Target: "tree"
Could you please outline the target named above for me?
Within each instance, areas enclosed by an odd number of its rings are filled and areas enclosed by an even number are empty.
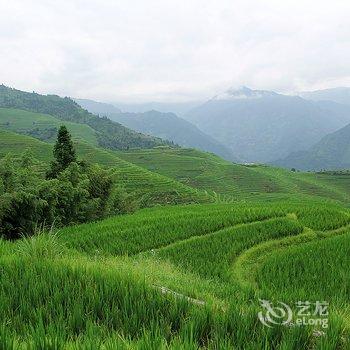
[[[113,188],[114,182],[112,176],[108,172],[97,165],[91,165],[86,173],[87,173],[89,180],[89,186],[88,188],[91,199],[98,198],[98,208],[95,214],[101,217],[106,216],[108,201],[111,196]]]
[[[8,153],[0,162],[0,177],[2,181],[3,192],[10,192],[15,190],[17,186],[16,181],[16,172],[14,168],[15,166],[14,158],[9,154]]]
[[[64,164],[58,161],[65,157],[57,157],[53,163],[56,168],[52,168],[51,171],[56,171],[53,178],[45,179],[38,166],[40,162],[31,156],[28,150],[18,158],[7,156],[0,160],[0,237],[11,239],[16,239],[24,235],[33,235],[37,227],[49,227],[54,224],[59,227],[71,224],[97,220],[110,215],[117,215],[132,212],[139,206],[133,196],[127,194],[124,189],[117,187],[115,183],[115,175],[112,169],[108,170],[96,165],[91,165],[84,161],[78,162],[72,162],[63,170]],[[75,157],[75,152],[70,158]],[[68,148],[74,151],[73,147]]]
[[[76,155],[73,143],[71,139],[71,136],[66,127],[66,126],[62,125],[58,131],[57,140],[54,147],[53,153],[55,160],[51,162],[51,168],[46,176],[49,178],[55,178],[73,162],[76,162]]]
[[[34,194],[22,190],[11,193],[6,193],[1,197],[2,201],[0,217],[0,234],[4,234],[7,239],[15,239],[19,238],[23,235],[31,235],[34,233],[36,224],[40,222],[42,210],[45,202],[39,198]]]

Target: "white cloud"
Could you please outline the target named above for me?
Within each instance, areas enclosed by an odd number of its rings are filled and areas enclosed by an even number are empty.
[[[162,100],[175,101],[210,97],[232,85],[246,85],[262,89],[272,89],[284,92],[350,84],[350,27],[347,22],[350,17],[350,2],[339,0],[331,2],[323,0],[295,1],[257,0],[86,0],[54,1],[50,0],[0,0],[0,56],[1,82],[22,89],[110,101],[123,100],[139,101],[152,100]]]

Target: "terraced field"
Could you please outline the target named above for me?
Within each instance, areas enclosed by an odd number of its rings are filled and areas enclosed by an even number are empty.
[[[350,349],[350,250],[350,174],[326,174],[298,173],[261,165],[239,165],[222,160],[214,155],[190,149],[163,148],[117,152],[96,147],[94,134],[85,128],[74,131],[74,124],[71,129],[79,159],[103,165],[114,175],[116,182],[139,201],[142,209],[131,215],[114,217],[98,222],[62,228],[58,233],[48,232],[13,242],[0,240],[0,349],[272,349]],[[52,157],[52,145],[22,134],[37,128],[48,129],[56,124],[49,116],[20,111],[21,118],[15,110],[0,110],[0,158],[11,152],[18,156],[29,147],[44,172]],[[318,323],[310,323],[313,314],[306,316],[307,325],[300,325],[298,317],[299,301],[313,305],[327,301],[329,314]]]
[[[94,147],[89,143],[75,140],[75,146],[79,160],[85,160],[91,163],[96,163],[108,167],[113,173],[116,179],[117,184],[125,188],[127,192],[131,194],[140,201],[141,207],[145,207],[152,206],[156,204],[171,204],[204,203],[213,202],[214,198],[210,196],[205,192],[185,185],[175,180],[156,173],[151,172],[126,161],[116,156],[113,152]],[[9,153],[18,156],[28,148],[35,158],[45,163],[42,167],[45,171],[45,164],[48,164],[52,158],[52,145],[27,136],[21,135],[6,131],[0,129],[0,158]]]
[[[48,161],[52,154],[52,149],[50,145],[46,143],[39,141],[36,139],[0,129],[0,156],[3,157],[8,154],[19,155],[27,149],[30,149],[32,153],[36,155],[38,160],[44,161]]]
[[[39,139],[44,134],[48,137],[46,141],[51,143],[55,141],[58,129],[63,123],[62,121],[50,115],[37,113],[16,109],[0,108],[0,128],[5,130],[27,135],[37,135]],[[65,121],[64,123],[74,139],[77,140],[83,140],[96,147],[97,145],[96,131],[87,125]]]
[[[297,202],[293,204],[282,201],[271,204],[248,203],[242,204],[213,204],[154,208],[141,210],[135,214],[112,218],[99,222],[64,228],[57,235],[45,234],[14,242],[0,241],[0,280],[0,348],[11,349],[29,346],[33,348],[169,349],[346,349],[350,347],[348,311],[350,283],[349,266],[350,212],[341,206],[329,204]],[[328,328],[318,325],[298,326],[294,321],[298,300],[306,300],[312,303],[322,300],[329,302]],[[293,319],[287,324],[275,324],[270,328],[260,322],[257,315],[262,309],[258,299],[287,302],[293,311]]]
[[[175,179],[196,188],[205,189],[214,193],[218,199],[226,202],[239,199],[249,199],[264,200],[277,197],[288,198],[285,194],[318,196],[346,202],[350,201],[350,175],[339,175],[304,173],[299,173],[263,165],[239,165],[224,160],[211,154],[189,149],[173,149],[159,148],[151,150],[133,150],[126,152],[118,152],[118,156],[130,162]]]
[[[215,200],[219,202],[231,202],[239,200],[250,200],[263,201],[281,199],[288,199],[292,196],[314,196],[350,203],[350,174],[340,176],[327,174],[297,173],[263,165],[238,165],[224,160],[212,154],[190,149],[173,149],[164,147],[148,150],[137,149],[124,152],[115,152],[97,147],[97,139],[96,132],[87,125],[65,122],[75,141],[78,152],[80,158],[110,167],[117,167],[121,183],[129,190],[141,192],[145,186],[147,193],[154,192],[151,198],[144,197],[142,206],[147,206],[151,203],[163,203],[160,199],[165,189],[166,193],[164,203],[171,203],[206,202]],[[28,147],[36,157],[45,162],[49,162],[51,158],[51,146],[17,133],[36,135],[35,130],[39,130],[38,138],[43,130],[54,129],[61,125],[62,121],[50,115],[34,113],[21,110],[0,108],[0,157],[10,152],[18,154]],[[186,192],[184,201],[175,192]],[[47,141],[52,142],[55,137],[55,131]],[[201,197],[200,201],[192,199],[197,196]],[[12,135],[9,131],[17,132]],[[151,172],[144,172],[145,168]],[[170,190],[171,185],[175,191]]]

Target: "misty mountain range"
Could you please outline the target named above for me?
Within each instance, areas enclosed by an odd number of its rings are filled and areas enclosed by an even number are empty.
[[[288,156],[291,152],[306,150],[327,134],[335,131],[350,122],[350,114],[344,113],[342,106],[335,104],[324,106],[318,102],[306,100],[298,96],[288,96],[267,91],[252,90],[244,87],[237,90],[231,89],[220,95],[216,96],[202,105],[188,112],[185,117],[205,132],[230,148],[232,152],[240,158],[248,162],[266,163]]]
[[[140,113],[127,113],[112,105],[81,99],[75,101],[91,112],[106,116],[136,131],[172,141],[182,146],[196,148],[215,153],[228,160],[239,162],[270,163],[280,166],[305,170],[318,170],[326,168],[341,168],[350,166],[350,152],[345,145],[350,136],[350,104],[350,88],[341,88],[303,93],[298,96],[283,95],[272,91],[256,90],[242,87],[237,89],[230,89],[185,112],[181,118],[174,113],[167,113],[153,110]],[[173,105],[175,111],[177,106]]]
[[[112,104],[116,106],[121,110],[133,113],[140,113],[147,112],[152,110],[156,110],[160,112],[167,113],[173,113],[182,118],[187,112],[203,103],[203,101],[191,101],[187,102],[179,102],[175,103],[167,102],[169,103],[163,102],[159,102],[137,103],[125,103],[117,102]]]
[[[106,116],[110,119],[141,133],[159,137],[163,139],[171,141],[183,147],[195,148],[217,154],[227,160],[239,162],[239,159],[234,156],[231,150],[216,140],[199,130],[196,126],[172,113],[166,113],[153,110],[147,112],[139,113],[122,112],[118,109],[113,110],[109,104],[105,104],[89,100],[76,99],[76,102],[92,113],[98,114],[101,116]]]
[[[332,101],[337,103],[346,105],[350,105],[350,88],[344,87],[339,87],[337,88],[329,89],[313,91],[311,92],[302,92],[298,95],[306,99],[317,101]]]
[[[278,160],[274,162],[275,165],[285,167],[292,167],[303,170],[312,170],[349,169],[350,167],[350,124],[348,124],[340,129],[323,137],[321,140],[307,150],[293,153],[283,159]],[[333,89],[321,90],[313,92],[302,93],[303,96],[319,102],[326,108],[328,106],[332,107],[336,105],[338,109],[342,108],[343,115],[348,115],[350,108],[350,88],[337,88]],[[340,101],[343,105],[339,104]]]

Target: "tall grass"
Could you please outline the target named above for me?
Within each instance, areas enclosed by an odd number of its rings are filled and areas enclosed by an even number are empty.
[[[283,218],[269,220],[264,222],[245,225],[235,228],[230,228],[222,230],[212,235],[201,238],[194,239],[186,242],[176,244],[155,253],[161,257],[167,258],[171,261],[192,272],[196,272],[205,277],[215,277],[224,279],[228,279],[230,275],[230,268],[235,258],[243,251],[263,241],[301,233],[304,228],[296,221]]]
[[[0,316],[0,347],[8,349],[24,346],[35,349],[62,349],[68,346],[80,348],[121,348],[130,346],[134,348],[196,348],[201,347],[227,349],[233,348],[246,349],[247,343],[251,347],[262,346],[268,342],[279,343],[289,331],[283,328],[272,334],[266,334],[266,330],[255,320],[255,311],[251,310],[244,314],[234,304],[225,312],[205,307],[199,307],[191,304],[185,300],[164,295],[149,287],[143,282],[125,274],[105,268],[100,264],[92,263],[85,259],[55,258],[31,259],[27,257],[13,256],[1,259]]]
[[[65,248],[63,244],[59,242],[58,237],[58,232],[54,232],[53,227],[49,231],[45,231],[45,229],[37,229],[35,236],[24,236],[18,243],[16,247],[19,255],[23,257],[40,259],[41,258],[54,258],[63,255]]]
[[[198,210],[196,206],[188,206],[180,209],[160,210],[148,210],[126,217],[109,219],[101,222],[63,229],[60,235],[60,240],[68,246],[90,254],[97,252],[116,255],[133,254],[148,250],[162,247],[177,241],[187,239],[193,236],[204,235],[228,227],[239,224],[252,222],[285,215],[286,211],[276,207],[266,208],[259,206],[250,208],[226,205],[217,207],[208,205]]]
[[[334,231],[339,236],[327,239],[327,229],[348,225],[346,209],[319,205],[277,203],[253,205],[247,203],[238,205],[219,204],[147,209],[136,214],[63,229],[59,235],[44,233],[15,242],[0,241],[0,349],[243,349],[285,349],[347,348],[347,316],[350,285],[347,271],[349,263],[349,234],[340,236],[343,231]],[[271,329],[264,327],[258,320],[259,296],[291,302],[297,299],[329,299],[333,304],[330,329],[321,336],[314,336],[314,328],[277,326]],[[269,252],[257,265],[254,277],[257,282],[257,289],[242,288],[232,273],[233,263],[246,251],[265,242],[303,236],[308,232],[315,241],[307,243],[300,238],[298,245],[283,246]],[[162,294],[154,285],[167,287],[177,293]],[[204,305],[193,304],[187,296],[203,299]],[[312,232],[310,227],[324,233]]]
[[[257,280],[261,289],[268,291],[270,290],[275,295],[286,300],[303,300],[306,298],[314,300],[325,300],[342,307],[349,303],[350,291],[350,276],[348,272],[350,265],[350,231],[348,230],[346,234],[320,240],[313,241],[300,245],[295,245],[277,251],[269,256],[260,267],[256,275]],[[274,284],[268,283],[273,278]]]

